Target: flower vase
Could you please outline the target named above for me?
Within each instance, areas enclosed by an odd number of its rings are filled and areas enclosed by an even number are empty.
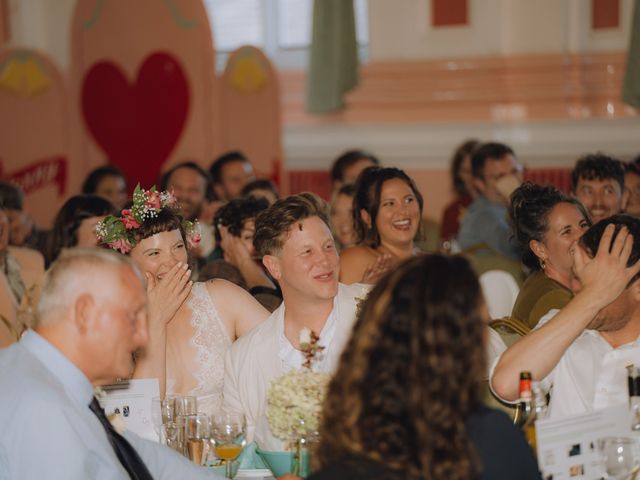
[[[310,457],[308,441],[308,435],[301,435],[291,441],[291,462],[290,473],[299,477],[306,478],[310,473]]]

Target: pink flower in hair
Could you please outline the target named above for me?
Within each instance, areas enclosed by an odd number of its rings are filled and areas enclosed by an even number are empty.
[[[122,222],[127,230],[139,228],[141,226],[139,222],[135,219],[130,209],[125,209],[123,210],[122,211]]]
[[[120,239],[118,239],[108,243],[108,246],[113,249],[117,250],[124,254],[126,254],[131,250],[131,246],[126,240]]]
[[[145,206],[152,209],[158,209],[162,208],[161,196],[159,192],[153,191],[145,191],[146,199]]]
[[[199,233],[193,233],[193,234],[187,236],[188,244],[189,248],[193,248],[197,247],[201,240],[201,234]]]

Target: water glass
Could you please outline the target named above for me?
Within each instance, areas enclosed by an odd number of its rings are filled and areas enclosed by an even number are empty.
[[[162,426],[167,423],[175,420],[174,416],[175,400],[173,397],[168,397],[164,399],[160,397],[153,397],[151,407],[151,415],[153,427],[161,442],[163,444]]]
[[[626,480],[632,477],[637,472],[640,465],[640,459],[638,445],[634,439],[623,437],[605,437],[598,440],[597,445],[602,458],[602,463],[606,478],[616,480]]]
[[[197,397],[193,396],[175,396],[175,416],[181,415],[185,416],[189,415],[193,415],[197,414]]]

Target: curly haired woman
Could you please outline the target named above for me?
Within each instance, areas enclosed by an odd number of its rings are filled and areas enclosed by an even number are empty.
[[[359,316],[325,400],[318,457],[323,469],[309,480],[333,479],[524,480],[540,478],[534,457],[521,432],[514,427],[506,415],[482,406],[485,330],[483,319],[487,314],[478,281],[469,263],[463,258],[432,255],[410,259],[382,278],[369,295]]]

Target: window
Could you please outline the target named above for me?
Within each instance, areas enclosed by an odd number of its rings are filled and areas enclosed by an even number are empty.
[[[311,27],[313,0],[204,0],[212,27],[219,71],[223,68],[229,53],[241,46],[249,44],[261,48],[279,68],[304,68],[307,63],[307,55],[311,37]],[[368,44],[368,15],[367,0],[353,0],[356,20],[356,31],[360,52],[361,62],[366,56],[366,48]]]

